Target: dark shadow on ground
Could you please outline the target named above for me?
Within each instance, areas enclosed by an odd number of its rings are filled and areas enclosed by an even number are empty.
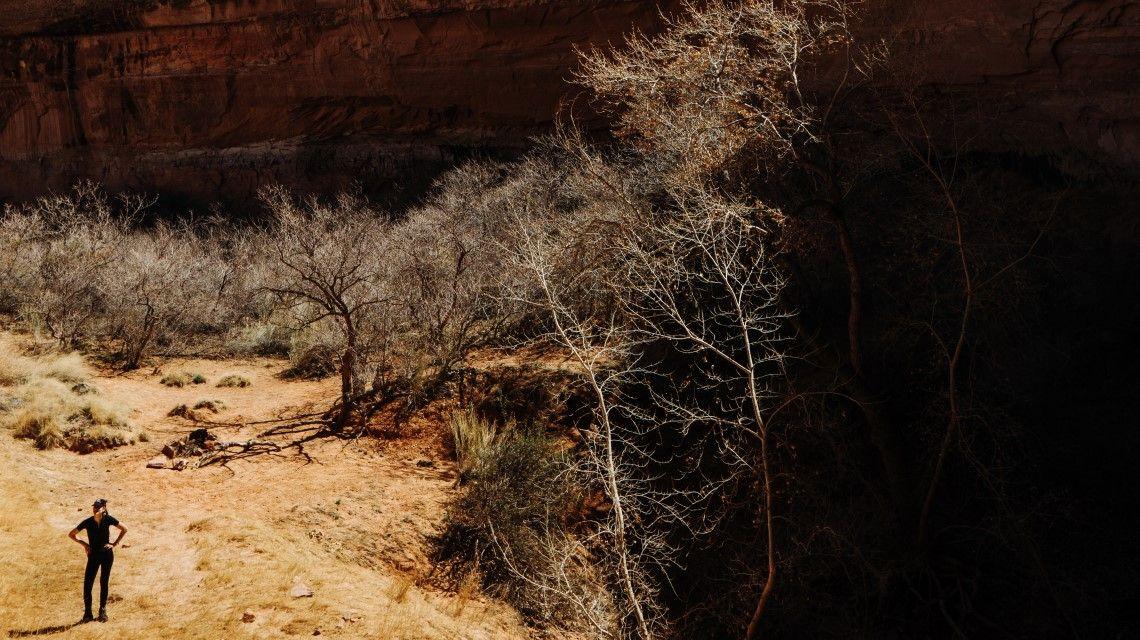
[[[85,623],[82,621],[60,625],[48,626],[36,629],[24,630],[9,630],[8,637],[24,637],[49,635],[63,632]]]

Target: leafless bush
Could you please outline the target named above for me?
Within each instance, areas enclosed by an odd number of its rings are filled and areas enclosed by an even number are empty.
[[[654,637],[663,623],[655,584],[646,576],[648,565],[665,562],[661,542],[647,523],[655,521],[653,509],[661,500],[645,481],[648,474],[626,454],[633,444],[626,431],[626,425],[618,421],[620,410],[617,400],[633,366],[630,329],[612,306],[610,315],[591,313],[575,293],[603,284],[611,268],[576,270],[570,273],[558,271],[568,246],[578,245],[595,227],[589,219],[546,214],[516,219],[513,260],[515,268],[525,274],[519,282],[531,284],[536,294],[519,297],[520,302],[537,306],[547,316],[551,328],[544,338],[569,352],[595,401],[595,433],[584,450],[587,455],[581,467],[587,477],[602,485],[612,506],[611,517],[600,520],[596,537],[610,552],[603,554],[602,566],[611,566],[616,587],[614,597],[616,619],[594,622],[599,629],[622,629],[624,619],[632,619],[636,637],[647,639]],[[584,227],[567,234],[567,225],[586,223]],[[596,614],[586,607],[581,612],[586,619]],[[552,582],[565,582],[565,578],[556,575],[549,578]],[[635,529],[634,520],[643,524]]]
[[[9,240],[15,244],[13,272],[16,276],[35,274],[22,294],[20,304],[22,316],[34,325],[41,326],[63,347],[75,347],[89,333],[92,324],[107,305],[101,287],[105,269],[114,262],[117,249],[132,221],[147,203],[140,200],[124,199],[124,209],[117,211],[108,197],[93,183],[80,183],[70,194],[45,197],[16,209],[9,209],[5,216],[10,222],[25,225],[28,231]]]
[[[152,229],[124,237],[116,249],[116,258],[105,266],[101,290],[106,307],[102,320],[106,325],[105,334],[121,339],[123,365],[129,369],[138,367],[150,347],[156,342],[173,343],[182,332],[196,335],[208,333],[201,328],[216,326],[227,292],[226,272],[230,269],[214,249],[189,230],[160,224]]]
[[[648,148],[668,180],[682,187],[701,181],[746,157],[746,171],[773,170],[797,158],[818,133],[817,123],[829,106],[806,99],[803,85],[825,53],[849,46],[846,3],[839,0],[823,0],[718,2],[685,5],[679,17],[667,20],[665,32],[651,37],[633,36],[617,52],[597,52],[585,56],[580,78],[615,115],[618,133]]]
[[[390,367],[402,370],[413,404],[419,402],[419,396],[433,394],[473,348],[486,343],[497,331],[505,318],[498,308],[493,288],[495,277],[503,269],[503,260],[496,241],[504,231],[502,214],[494,205],[497,199],[491,195],[501,182],[500,170],[488,164],[475,161],[445,175],[426,204],[409,212],[405,219],[391,228],[388,239],[393,267],[388,277],[394,297],[396,329],[390,347]]]
[[[221,334],[243,316],[248,297],[243,290],[242,234],[235,230],[222,239],[190,224],[146,223],[142,217],[155,200],[140,196],[124,195],[112,200],[95,184],[84,182],[65,195],[44,197],[4,212],[0,234],[6,257],[1,265],[11,280],[0,295],[0,302],[18,312],[31,327],[44,330],[63,347],[84,346],[107,353],[128,368],[136,368],[156,345],[166,349],[182,348],[192,338]]]

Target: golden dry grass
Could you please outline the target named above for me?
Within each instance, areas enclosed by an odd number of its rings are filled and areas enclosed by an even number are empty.
[[[83,453],[146,441],[146,434],[130,422],[126,406],[101,396],[89,381],[93,373],[79,354],[48,354],[33,358],[24,356],[9,338],[0,341],[0,427],[7,428],[18,438],[30,440],[40,449],[63,448]]]
[[[163,441],[183,435],[196,425],[165,415],[171,405],[194,402],[195,389],[162,387],[156,375],[141,371],[119,376],[93,379],[109,402],[130,399],[135,410],[129,417],[155,434],[155,442],[80,456],[61,450],[39,451],[0,433],[0,500],[9,516],[0,519],[0,563],[6,574],[0,582],[0,635],[55,630],[75,622],[81,614],[82,550],[65,536],[87,514],[92,497],[108,497],[110,510],[130,531],[117,553],[111,583],[110,622],[63,629],[54,638],[283,638],[319,634],[339,638],[510,639],[530,636],[511,609],[468,591],[458,598],[423,585],[416,577],[427,574],[425,538],[436,530],[455,477],[451,468],[418,468],[416,458],[435,454],[431,444],[404,441],[382,448],[363,439],[347,449],[341,441],[315,441],[306,446],[315,461],[307,464],[300,457],[264,458],[183,472],[144,469]],[[221,419],[231,421],[267,418],[335,397],[335,381],[282,382],[274,376],[283,364],[262,359],[238,362],[177,362],[212,377],[236,367],[257,384],[253,389],[218,389],[218,395],[228,406]],[[296,579],[313,588],[313,598],[291,598],[287,593]],[[237,439],[251,436],[250,429],[214,427],[222,438]]]

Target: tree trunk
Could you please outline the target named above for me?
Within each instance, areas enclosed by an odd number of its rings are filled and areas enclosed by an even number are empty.
[[[767,431],[760,408],[759,399],[754,373],[750,370],[748,378],[750,398],[753,412],[753,418],[757,426],[761,444],[760,457],[764,494],[767,567],[767,573],[762,592],[747,628],[746,640],[754,640],[758,637],[760,621],[773,592],[776,579],[776,571],[774,529],[774,521],[772,511],[772,489],[767,446],[768,442]],[[750,366],[752,365],[751,346],[746,344]]]
[[[341,411],[336,426],[338,431],[343,429],[347,424],[350,418],[352,409],[352,373],[354,365],[354,350],[350,345],[344,352],[340,369],[341,377]]]

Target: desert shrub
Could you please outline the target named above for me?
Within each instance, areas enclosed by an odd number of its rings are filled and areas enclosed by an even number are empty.
[[[216,385],[217,387],[228,388],[243,388],[251,386],[251,382],[247,377],[237,374],[229,374],[221,378]]]
[[[336,373],[338,368],[338,353],[333,346],[325,344],[311,344],[299,348],[290,352],[290,364],[280,375],[286,379],[319,379],[328,377]]]
[[[423,205],[409,212],[406,218],[387,231],[393,259],[388,286],[394,305],[390,312],[391,336],[387,343],[389,371],[399,370],[398,376],[413,405],[433,396],[471,350],[495,338],[505,318],[500,308],[502,300],[493,285],[505,266],[498,246],[510,223],[501,206],[514,195],[503,179],[509,175],[498,166],[473,161],[442,176]]]
[[[43,232],[41,218],[33,213],[24,209],[8,206],[0,212],[0,313],[16,315],[27,298],[28,293],[34,290],[37,280],[39,249],[38,241]]]
[[[180,417],[189,419],[193,419],[193,413],[188,405],[184,404],[178,404],[167,413],[167,417]]]
[[[338,371],[341,356],[338,330],[328,322],[317,322],[304,327],[290,336],[287,353],[289,360],[289,367],[282,372],[281,377],[288,379],[320,379],[333,375]]]
[[[227,406],[224,401],[218,400],[210,400],[201,400],[195,403],[192,408],[194,410],[207,410],[213,413],[219,413],[225,410]]]
[[[6,256],[0,260],[0,275],[7,279],[0,287],[0,310],[14,311],[30,327],[54,337],[62,348],[84,347],[99,350],[128,369],[137,367],[151,351],[201,345],[204,338],[220,336],[258,309],[249,300],[248,290],[256,275],[247,237],[234,226],[220,232],[207,225],[146,220],[153,198],[124,194],[113,199],[94,183],[81,182],[68,194],[43,197],[18,207],[7,207],[0,217],[0,248]]]
[[[133,234],[125,240],[121,257],[110,264],[104,289],[109,310],[102,315],[105,334],[116,337],[122,342],[121,360],[127,369],[137,368],[155,343],[171,345],[180,329],[209,322],[200,314],[210,314],[212,303],[214,266],[220,268],[193,234],[162,225],[145,233]]]
[[[471,464],[468,487],[447,507],[444,530],[436,542],[437,555],[451,567],[451,574],[459,581],[477,571],[483,580],[484,588],[508,600],[532,619],[573,629],[585,629],[608,619],[609,599],[593,568],[578,561],[587,552],[570,533],[568,523],[579,510],[585,487],[578,485],[574,465],[561,446],[541,429],[504,430]]]
[[[227,352],[235,354],[280,357],[289,356],[293,336],[293,332],[288,325],[279,321],[267,320],[259,320],[242,325],[239,329],[232,330],[226,340],[225,347]]]

